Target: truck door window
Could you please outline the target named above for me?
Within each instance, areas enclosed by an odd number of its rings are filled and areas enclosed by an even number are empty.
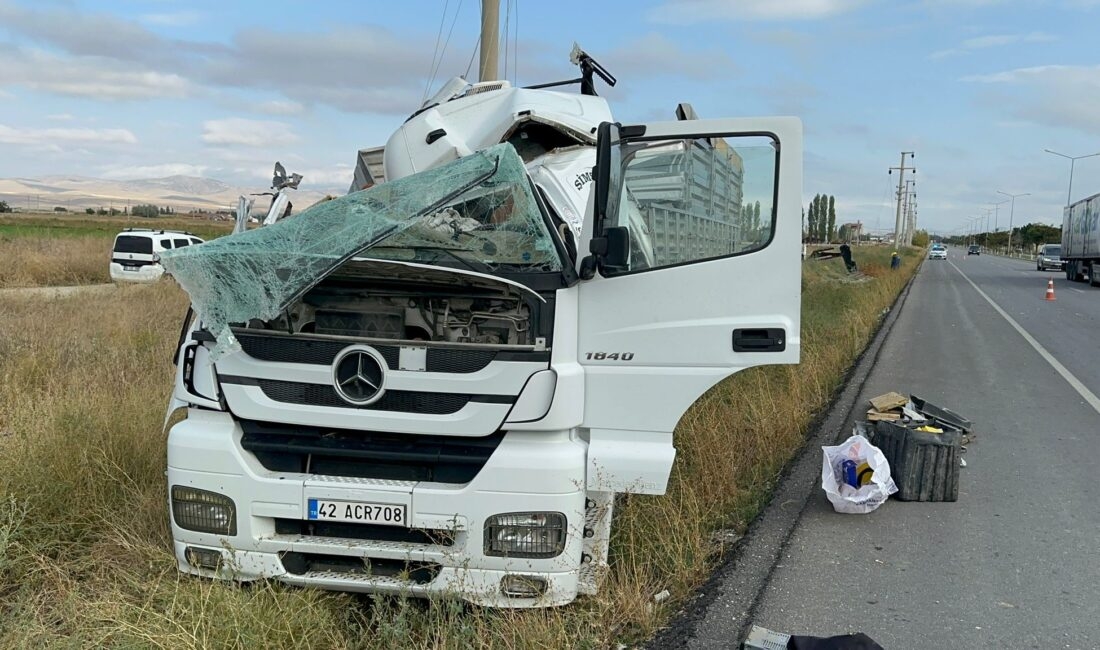
[[[607,225],[626,227],[631,240],[628,266],[603,271],[612,275],[679,265],[710,259],[749,253],[765,247],[771,240],[774,227],[778,152],[774,137],[753,135],[718,138],[664,140],[622,144],[621,183],[617,207],[609,210]]]

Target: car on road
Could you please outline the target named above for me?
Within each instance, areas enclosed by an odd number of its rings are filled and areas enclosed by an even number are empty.
[[[973,244],[968,247],[967,252],[968,255],[981,255],[981,250],[979,245],[973,245]]]
[[[164,270],[160,263],[160,253],[169,250],[204,243],[204,240],[190,233],[177,231],[127,228],[116,236],[112,249],[109,271],[111,280],[117,282],[133,282],[148,283],[155,282],[163,276]]]
[[[929,255],[929,259],[936,259],[947,260],[947,252],[946,247],[940,244],[933,244],[930,250]]]
[[[1060,270],[1065,268],[1065,263],[1061,258],[1061,244],[1046,244],[1039,247],[1036,259],[1036,266],[1037,270],[1042,271],[1049,269],[1056,269]]]

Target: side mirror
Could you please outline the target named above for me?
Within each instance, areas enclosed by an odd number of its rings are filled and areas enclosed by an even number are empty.
[[[603,266],[611,268],[626,268],[629,260],[630,240],[628,228],[624,226],[606,227],[604,234],[606,241],[606,248],[601,260]]]

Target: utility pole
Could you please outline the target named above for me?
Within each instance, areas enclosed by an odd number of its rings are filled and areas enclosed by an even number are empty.
[[[1069,206],[1071,202],[1073,176],[1074,170],[1074,164],[1076,160],[1100,155],[1100,152],[1079,156],[1070,156],[1057,152],[1048,149],[1044,149],[1045,152],[1065,158],[1069,159],[1071,163],[1069,179],[1069,187],[1067,193],[1067,200],[1066,205]]]
[[[901,239],[903,227],[903,218],[902,209],[904,180],[906,156],[913,158],[915,152],[908,152],[902,151],[900,166],[895,168],[893,167],[889,168],[889,174],[895,169],[899,169],[899,179],[897,191],[897,202],[894,241],[895,248],[901,245]],[[909,168],[915,173],[915,168]]]
[[[479,82],[492,81],[499,79],[498,65],[499,43],[499,0],[482,0],[481,15],[481,27],[479,73]]]
[[[915,179],[905,180],[906,194],[903,244],[907,246],[911,245],[915,227],[915,205],[916,193],[912,188],[915,184]]]
[[[997,190],[997,192],[1010,197],[1011,204],[1010,209],[1010,221],[1008,231],[1008,240],[1006,253],[1011,256],[1012,227],[1014,212],[1014,202],[1015,198],[1030,195],[1030,193],[1012,194]]]

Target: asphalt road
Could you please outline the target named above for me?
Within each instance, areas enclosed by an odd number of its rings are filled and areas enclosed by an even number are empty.
[[[860,400],[892,390],[919,395],[971,418],[976,433],[964,457],[969,465],[961,470],[959,501],[952,503],[909,503],[891,500],[869,516],[835,514],[819,488],[811,496],[756,606],[753,622],[778,631],[826,636],[862,630],[888,649],[965,648],[1100,648],[1100,399],[1100,347],[1089,338],[1100,322],[1100,289],[1066,281],[1063,274],[1036,272],[1032,263],[987,256],[966,256],[964,249],[951,248],[948,262],[926,260],[864,386]],[[697,625],[692,647],[734,647],[728,635],[721,644],[722,606],[716,601]],[[1056,301],[1043,300],[1047,279],[1054,277]],[[983,292],[1006,313],[1001,315],[979,292]],[[1004,317],[1012,318],[1027,337]]]
[[[853,417],[832,417],[824,424],[842,434],[866,407],[868,398],[893,390],[916,394],[974,420],[976,433],[967,449],[957,503],[906,503],[893,499],[870,515],[838,515],[823,497],[819,478],[788,539],[751,545],[708,589],[712,597],[673,645],[694,648],[732,648],[745,621],[791,634],[830,636],[861,630],[889,650],[940,648],[1100,648],[1100,398],[1100,346],[1088,340],[1100,321],[1100,289],[1067,282],[1063,274],[1035,272],[1034,264],[951,249],[947,261],[926,261],[864,378]],[[821,451],[807,450],[779,489],[802,483],[809,492],[810,472],[821,473]],[[762,561],[771,570],[754,604],[738,602]],[[1056,301],[1044,300],[1047,279],[1054,277]],[[782,549],[772,566],[767,546]],[[766,534],[773,515],[768,511],[760,524]]]

